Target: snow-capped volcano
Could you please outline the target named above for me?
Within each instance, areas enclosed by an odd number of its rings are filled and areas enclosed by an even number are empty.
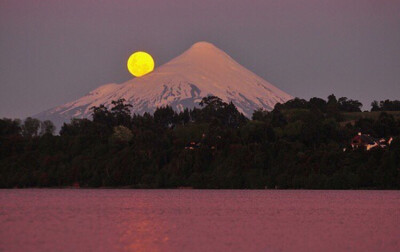
[[[132,105],[134,113],[154,112],[157,107],[168,105],[177,111],[182,111],[185,107],[192,108],[198,105],[202,98],[209,95],[217,96],[227,102],[232,101],[240,111],[250,118],[254,109],[263,108],[270,111],[277,102],[285,102],[292,97],[242,66],[224,52],[208,42],[197,42],[182,54],[156,69],[152,72],[142,77],[133,79],[121,84],[108,84],[101,86],[79,99],[51,109],[41,113],[36,116],[41,119],[50,119],[59,125],[64,121],[69,121],[72,117],[81,118],[88,118],[91,114],[91,107],[103,104],[108,107],[112,100],[123,98]]]

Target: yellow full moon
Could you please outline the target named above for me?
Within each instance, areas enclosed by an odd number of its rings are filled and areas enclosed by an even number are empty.
[[[133,53],[129,58],[127,62],[127,67],[130,73],[136,77],[140,77],[149,73],[153,71],[154,67],[154,61],[151,55],[147,53],[142,51],[138,51],[138,52]]]

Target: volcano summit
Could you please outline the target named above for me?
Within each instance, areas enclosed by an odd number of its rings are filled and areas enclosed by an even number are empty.
[[[133,113],[154,112],[157,107],[169,105],[176,111],[181,111],[185,108],[192,108],[198,105],[202,98],[209,95],[217,96],[226,102],[232,102],[237,106],[238,110],[248,117],[252,115],[253,111],[259,108],[271,110],[277,102],[284,103],[292,97],[239,64],[223,51],[208,42],[197,42],[183,53],[165,64],[157,68],[151,73],[139,78],[135,78],[121,84],[108,84],[101,86],[79,99],[40,113],[36,117],[40,119],[50,119],[57,125],[74,118],[89,118],[91,114],[91,107],[103,104],[108,108],[112,101],[123,98],[133,106]]]

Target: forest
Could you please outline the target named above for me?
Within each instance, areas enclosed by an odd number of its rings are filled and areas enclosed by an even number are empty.
[[[227,103],[214,96],[203,97],[199,108],[189,109],[177,113],[170,107],[160,107],[152,114],[147,113],[140,115],[131,113],[132,107],[122,99],[112,102],[111,110],[104,106],[92,107],[92,119],[73,119],[62,126],[58,133],[51,121],[41,121],[30,117],[22,121],[15,119],[0,118],[0,188],[52,187],[111,188],[155,188],[266,189],[400,189],[400,112],[399,101],[374,101],[370,112],[361,112],[362,104],[356,100],[330,95],[327,100],[315,97],[308,100],[296,98],[283,104],[277,104],[272,111],[256,110],[250,120],[239,112],[233,103]],[[360,132],[378,138],[393,138],[392,143],[385,148],[374,148],[368,151],[363,148],[352,149],[351,140]]]

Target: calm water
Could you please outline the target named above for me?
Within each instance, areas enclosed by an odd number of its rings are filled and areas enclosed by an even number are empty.
[[[0,251],[400,251],[400,191],[286,191],[264,190],[256,191],[232,190],[100,190],[30,189],[28,190],[0,190]]]

